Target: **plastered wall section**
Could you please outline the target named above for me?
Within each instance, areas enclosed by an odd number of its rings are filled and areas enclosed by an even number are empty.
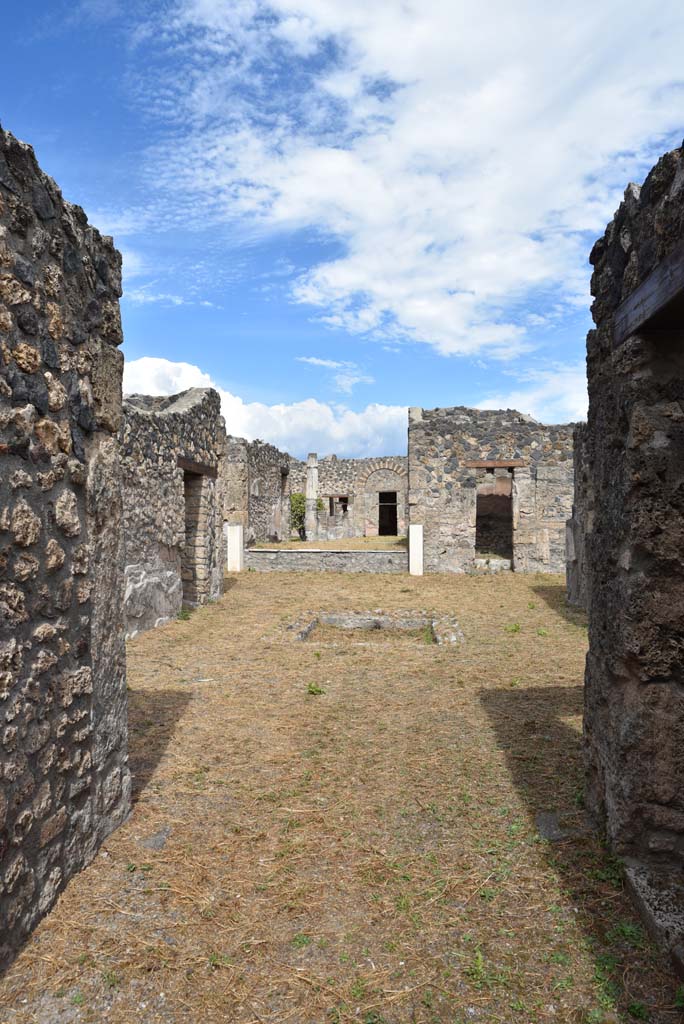
[[[8,962],[72,876],[91,860],[102,841],[126,816],[130,806],[124,637],[121,469],[118,436],[121,420],[121,260],[110,239],[101,236],[78,206],[67,204],[55,183],[40,171],[31,148],[0,129],[0,966]]]

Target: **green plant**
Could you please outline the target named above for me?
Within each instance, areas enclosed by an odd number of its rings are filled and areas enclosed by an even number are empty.
[[[189,620],[191,616],[191,610],[187,606],[183,606],[179,612],[177,618],[178,620],[185,621]]]
[[[325,693],[324,689],[320,687],[318,683],[314,681],[308,683],[307,690],[308,695],[321,695]]]
[[[290,495],[290,522],[291,528],[299,533],[303,537],[305,525],[306,503],[305,494],[296,492]]]
[[[631,1017],[637,1020],[648,1020],[648,1011],[646,1007],[642,1002],[634,1001],[628,1005],[627,1010]]]
[[[72,1005],[77,1007],[85,1005],[85,998],[81,992],[77,991],[72,997],[71,1001]]]
[[[516,622],[516,623],[509,624],[504,627],[505,631],[511,633],[518,633],[522,630],[520,624]]]
[[[644,947],[646,943],[646,938],[643,930],[640,926],[629,921],[621,921],[607,932],[607,939],[612,942],[624,941],[636,949],[640,949]]]
[[[298,949],[302,949],[312,944],[313,938],[305,933],[296,933],[292,940],[292,945]]]
[[[676,991],[675,996],[674,1004],[676,1008],[680,1009],[684,1009],[684,986],[679,986]]]

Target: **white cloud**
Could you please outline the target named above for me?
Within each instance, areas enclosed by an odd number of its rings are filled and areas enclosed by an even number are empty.
[[[271,231],[309,227],[343,244],[340,257],[315,264],[297,278],[291,297],[317,307],[328,324],[390,340],[404,338],[427,343],[443,354],[512,356],[527,350],[526,327],[542,325],[523,308],[534,296],[536,317],[545,317],[544,303],[566,310],[587,303],[587,233],[601,232],[629,178],[642,176],[669,134],[681,127],[684,9],[678,0],[662,0],[656,19],[647,5],[581,0],[566,6],[531,0],[523,4],[401,0],[240,0],[177,0],[155,34],[171,60],[172,72],[144,94],[151,112],[169,121],[169,141],[149,153],[149,179],[177,218],[222,219]]]
[[[296,357],[296,361],[323,368],[342,371],[333,375],[332,380],[336,389],[342,394],[351,395],[356,384],[374,384],[374,378],[361,372],[357,364],[349,361],[339,361],[314,357]]]
[[[309,364],[314,366],[332,369],[341,369],[350,365],[349,363],[315,357],[303,357],[296,357],[296,361]]]
[[[337,389],[344,394],[351,395],[354,387],[358,384],[373,384],[375,379],[371,376],[353,372],[343,372],[335,375],[334,379]]]
[[[174,394],[192,387],[215,387],[221,396],[223,413],[229,433],[250,439],[261,438],[303,458],[310,450],[317,450],[320,454],[333,453],[349,457],[363,457],[405,453],[407,441],[407,408],[402,406],[371,404],[358,413],[341,404],[327,404],[312,398],[296,403],[268,405],[257,402],[248,402],[216,385],[209,375],[193,364],[152,357],[144,357],[124,363],[124,393]]]
[[[184,297],[173,293],[157,292],[151,291],[149,286],[143,286],[138,288],[127,288],[124,292],[123,298],[128,301],[136,305],[142,305],[158,303],[174,306],[186,305],[187,301]]]
[[[511,408],[526,413],[547,424],[558,424],[578,421],[586,419],[588,401],[586,377],[584,364],[561,365],[539,370],[529,370],[514,375],[520,382],[519,386],[508,392],[489,396],[476,404],[478,409],[504,409]]]

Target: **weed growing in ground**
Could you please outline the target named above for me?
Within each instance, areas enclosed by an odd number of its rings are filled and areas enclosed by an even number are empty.
[[[186,621],[190,619],[191,615],[191,609],[186,606],[183,606],[177,615],[177,619],[181,621]]]
[[[312,937],[305,933],[296,933],[292,940],[293,947],[297,949],[302,949],[312,944],[313,940]]]
[[[307,690],[308,695],[321,695],[326,692],[317,682],[313,681],[308,683]]]
[[[511,624],[507,624],[504,628],[506,632],[511,633],[517,633],[521,632],[521,628],[520,623],[516,622]]]

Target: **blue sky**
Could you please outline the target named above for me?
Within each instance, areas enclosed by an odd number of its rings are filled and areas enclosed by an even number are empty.
[[[35,148],[41,164],[99,228],[113,234],[124,256],[125,292],[122,302],[127,389],[163,393],[211,383],[220,390],[229,431],[269,440],[300,455],[312,450],[355,456],[403,451],[407,405],[514,406],[549,423],[581,418],[585,409],[584,338],[590,324],[587,255],[631,180],[640,181],[660,153],[682,142],[684,9],[677,3],[662,2],[656,14],[635,3],[482,3],[344,0],[40,0],[3,11],[4,58],[0,70],[0,122]]]

